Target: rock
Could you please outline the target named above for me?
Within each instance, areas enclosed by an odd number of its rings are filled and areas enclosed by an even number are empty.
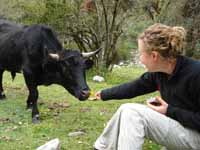
[[[104,82],[106,80],[102,77],[97,75],[93,77],[93,81],[98,82]]]
[[[120,62],[119,65],[122,66],[124,65],[124,62]]]
[[[70,137],[73,137],[83,135],[86,133],[82,131],[78,131],[76,132],[71,132],[67,135]]]
[[[60,150],[60,142],[58,138],[57,138],[55,139],[54,139],[37,148],[36,150]]]
[[[113,67],[113,68],[118,69],[122,68],[118,65],[114,64]]]

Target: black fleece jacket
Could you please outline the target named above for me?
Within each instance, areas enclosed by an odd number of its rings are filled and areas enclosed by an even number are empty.
[[[180,55],[177,59],[177,63],[174,71],[172,75],[164,74],[166,73],[156,72],[152,73],[148,72],[144,73],[141,77],[135,80],[112,88],[106,89],[101,91],[101,96],[103,100],[116,99],[123,99],[132,98],[141,95],[159,90],[162,98],[169,104],[167,112],[167,116],[172,118],[176,120],[186,127],[196,130],[200,132],[200,61],[194,60]]]

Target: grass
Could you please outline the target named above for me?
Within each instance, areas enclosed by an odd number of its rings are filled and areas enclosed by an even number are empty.
[[[25,109],[28,92],[21,74],[18,74],[13,82],[9,73],[5,71],[3,81],[5,93],[8,98],[4,101],[0,101],[0,150],[32,150],[44,144],[45,142],[55,138],[59,138],[61,142],[61,150],[92,150],[93,144],[102,131],[106,123],[121,104],[129,102],[133,102],[144,103],[144,101],[149,95],[142,96],[127,100],[116,101],[114,100],[105,102],[101,101],[87,101],[81,102],[76,99],[61,87],[57,85],[52,85],[47,87],[41,86],[39,88],[39,107],[41,118],[41,123],[36,125],[31,123],[31,113]],[[121,69],[116,69],[111,73],[105,75],[106,82],[100,83],[93,82],[91,74],[88,77],[88,83],[93,92],[124,82],[134,79],[142,73],[144,69],[138,68],[127,68],[125,67]],[[161,147],[150,141],[146,140],[144,146],[144,150],[157,150]],[[85,134],[81,136],[69,137],[68,134],[80,130],[85,132]]]

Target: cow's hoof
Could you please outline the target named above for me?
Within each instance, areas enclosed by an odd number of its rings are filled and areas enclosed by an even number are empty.
[[[30,108],[26,108],[27,113],[28,112],[32,112],[32,109]]]
[[[40,123],[39,115],[37,115],[32,118],[32,122],[33,124],[37,124]]]
[[[5,100],[6,98],[5,94],[1,94],[0,96],[0,100]]]

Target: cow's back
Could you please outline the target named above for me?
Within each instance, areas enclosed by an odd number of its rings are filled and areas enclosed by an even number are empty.
[[[1,43],[14,34],[15,34],[22,31],[23,27],[24,26],[13,23],[9,21],[0,19],[0,41]]]
[[[21,55],[21,49],[18,44],[18,41],[23,33],[23,26],[10,22],[9,21],[0,19],[0,68],[2,68],[11,71],[16,71],[16,72],[20,71],[21,64],[22,60]]]
[[[15,31],[20,30],[24,27],[22,25],[11,22],[6,20],[0,19],[0,33],[7,33],[11,31]]]
[[[0,69],[2,68],[7,70],[16,72],[20,71],[22,66],[27,65],[37,67],[41,67],[48,53],[55,53],[62,50],[62,46],[57,37],[51,28],[48,27],[43,25],[36,25],[38,24],[26,26],[20,25],[4,20],[0,20]]]

